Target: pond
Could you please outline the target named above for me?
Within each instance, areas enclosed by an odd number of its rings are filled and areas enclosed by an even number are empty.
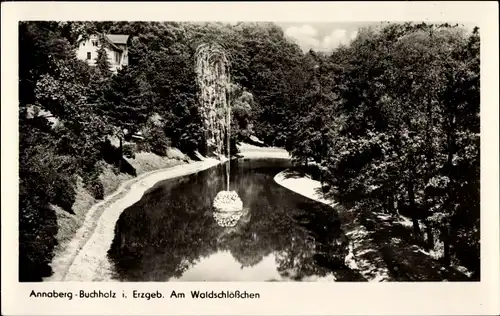
[[[358,274],[343,265],[343,259],[347,252],[347,239],[343,232],[335,209],[297,194],[281,186],[274,181],[274,176],[290,166],[289,160],[281,159],[241,159],[230,162],[230,189],[236,191],[243,202],[243,214],[234,227],[219,227],[213,217],[212,203],[218,192],[226,189],[226,173],[227,163],[195,174],[160,182],[147,192],[142,199],[122,213],[115,227],[115,236],[108,257],[112,267],[113,280],[128,282],[145,281],[355,281],[361,278]]]

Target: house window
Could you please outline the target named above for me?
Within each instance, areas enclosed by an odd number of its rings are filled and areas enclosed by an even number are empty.
[[[115,60],[118,65],[120,62],[120,56],[121,58],[120,53],[121,52],[114,52],[115,54]]]
[[[87,52],[87,60],[90,60],[91,58],[91,52]]]
[[[92,40],[92,45],[96,47],[98,46],[98,41],[96,40]]]

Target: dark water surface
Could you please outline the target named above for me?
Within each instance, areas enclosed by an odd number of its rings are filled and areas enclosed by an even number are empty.
[[[122,281],[344,281],[358,281],[361,277],[340,263],[347,252],[347,240],[341,229],[336,211],[332,208],[299,195],[275,183],[274,176],[289,166],[288,160],[275,159],[241,160],[231,162],[230,175],[230,189],[237,191],[244,204],[244,213],[235,227],[219,227],[212,216],[212,204],[217,192],[226,189],[225,170],[226,166],[222,165],[191,175],[160,182],[145,194],[141,200],[121,213],[115,229],[115,237],[108,255],[113,267],[114,279]]]

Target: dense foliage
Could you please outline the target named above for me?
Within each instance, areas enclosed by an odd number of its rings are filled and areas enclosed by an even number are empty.
[[[441,244],[444,263],[458,262],[475,272],[479,271],[479,38],[478,28],[468,35],[463,29],[449,25],[397,24],[360,30],[356,39],[347,47],[341,47],[328,56],[310,52],[308,58],[319,66],[317,77],[304,85],[306,92],[299,103],[295,128],[288,146],[297,161],[314,161],[320,165],[322,179],[330,186],[331,193],[344,202],[356,205],[369,199],[375,209],[378,204],[389,213],[399,212],[412,218],[415,238],[424,241],[429,249],[435,249],[436,237]],[[421,226],[426,228],[425,239],[421,230]]]
[[[390,211],[408,214],[414,220],[416,236],[422,235],[419,222],[426,224],[428,248],[433,248],[435,241],[444,242],[443,255],[446,262],[458,259],[470,269],[479,272],[479,30],[470,34],[449,25],[392,24],[376,29],[363,29],[351,44],[327,53],[309,52],[305,54],[274,24],[241,23],[230,25],[219,23],[135,22],[22,22],[19,27],[20,231],[20,280],[39,280],[50,273],[49,264],[56,244],[57,223],[52,204],[70,212],[75,199],[75,191],[79,176],[96,198],[103,198],[102,185],[98,180],[100,160],[113,161],[119,166],[122,158],[109,158],[109,136],[125,139],[132,133],[141,131],[145,138],[142,148],[163,155],[169,146],[175,146],[188,154],[201,149],[203,144],[203,125],[199,110],[193,55],[200,43],[213,42],[223,46],[231,60],[231,77],[233,84],[232,146],[254,134],[268,145],[285,146],[298,163],[320,165],[322,180],[339,200],[355,206],[366,199],[382,205]],[[80,39],[103,33],[129,34],[129,65],[115,74],[110,73],[105,49],[99,49],[96,67],[92,67],[74,57]]]

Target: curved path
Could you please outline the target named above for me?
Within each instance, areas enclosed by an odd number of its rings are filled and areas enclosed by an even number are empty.
[[[149,172],[123,183],[115,192],[93,207],[88,211],[84,222],[64,251],[57,255],[52,262],[53,275],[45,279],[45,281],[95,281],[102,269],[106,269],[106,256],[113,240],[115,224],[123,210],[140,200],[146,191],[160,181],[194,173],[210,168],[221,162],[212,158],[201,161],[172,167],[166,169]]]

